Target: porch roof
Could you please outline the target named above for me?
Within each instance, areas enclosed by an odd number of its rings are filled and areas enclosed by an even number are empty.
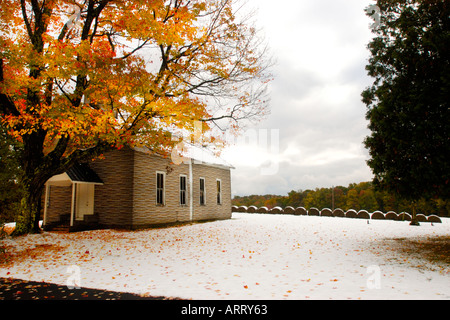
[[[88,164],[82,163],[77,163],[65,172],[65,173],[54,176],[47,181],[47,184],[50,185],[69,186],[74,183],[81,184],[79,183],[92,184],[103,185],[104,183],[96,173],[90,168]]]
[[[103,184],[103,182],[97,174],[85,163],[76,163],[76,164],[66,171],[67,175],[68,175],[72,182],[81,183],[88,183]]]

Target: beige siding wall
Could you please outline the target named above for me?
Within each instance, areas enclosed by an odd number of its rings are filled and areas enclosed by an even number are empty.
[[[46,222],[47,224],[58,223],[60,222],[60,215],[70,215],[71,211],[72,186],[50,186],[49,191],[47,211]]]
[[[190,195],[189,168],[188,164],[175,165],[171,163],[170,159],[154,156],[140,152],[135,152],[135,159],[133,204],[134,202],[133,227],[140,227],[149,225],[190,221],[189,196]],[[226,219],[231,218],[231,192],[230,169],[221,169],[209,166],[201,165],[193,165],[193,220]],[[156,205],[156,172],[161,172],[165,173],[165,206]],[[186,206],[180,206],[179,185],[180,175],[185,175],[187,179]],[[203,176],[206,180],[206,205],[202,206],[199,203],[199,178]],[[222,204],[217,206],[216,193],[216,179],[221,179],[222,183]]]
[[[190,214],[189,211],[189,206],[181,206],[179,202],[179,180],[180,174],[189,176],[189,169],[187,165],[178,165],[170,164],[170,160],[160,157],[151,155],[141,152],[135,152],[134,186],[133,205],[134,209],[133,220],[133,226],[137,227],[158,224],[189,221]],[[156,172],[163,172],[165,175],[165,206],[156,205]],[[188,198],[186,203],[189,204]]]
[[[196,220],[223,219],[227,219],[231,218],[231,185],[230,170],[205,165],[195,164],[193,166],[193,183],[194,215],[193,219]],[[206,198],[205,205],[200,205],[200,178],[205,178],[206,192]],[[217,203],[217,179],[221,179],[222,190],[221,194],[222,198],[222,202],[219,206]]]
[[[99,225],[104,227],[137,228],[160,224],[190,221],[190,193],[189,168],[188,164],[175,165],[168,159],[127,148],[106,153],[103,159],[96,160],[90,163],[90,167],[95,171],[105,184],[95,186],[95,193],[94,212],[98,219]],[[193,220],[227,219],[231,218],[231,192],[230,169],[225,169],[204,165],[192,164],[193,174]],[[51,186],[50,205],[47,214],[47,223],[58,222],[60,214],[70,214],[72,193],[72,187],[59,187]],[[163,206],[156,204],[156,172],[163,172],[165,176],[165,202]],[[180,205],[180,175],[187,176],[186,205]],[[200,176],[206,179],[206,205],[200,205],[199,201],[200,195],[199,184]],[[222,203],[217,205],[217,179],[221,179],[222,191]]]
[[[123,149],[106,153],[103,159],[96,160],[90,163],[90,167],[95,171],[105,184],[95,186],[95,195],[94,212],[99,216],[99,224],[104,226],[128,228],[132,226],[133,191],[134,151],[130,149]]]

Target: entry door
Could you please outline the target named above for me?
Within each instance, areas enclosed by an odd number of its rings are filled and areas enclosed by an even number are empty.
[[[94,215],[94,185],[90,184],[77,184],[77,191],[76,220],[83,220],[85,215]]]

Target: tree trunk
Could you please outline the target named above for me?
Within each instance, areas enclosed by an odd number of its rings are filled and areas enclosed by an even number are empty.
[[[416,210],[417,204],[415,200],[413,203],[413,209],[411,221],[410,225],[413,226],[420,226],[420,224],[417,218]]]
[[[33,233],[39,233],[40,231],[39,224],[41,207],[41,197],[44,189],[45,183],[40,186],[35,186],[31,184],[24,184],[24,194],[21,203],[20,210],[18,218],[16,222],[16,226],[14,231],[14,235],[22,235],[30,232]]]
[[[22,172],[20,179],[20,183],[23,189],[23,196],[21,202],[19,215],[16,222],[15,235],[19,235],[31,232],[39,232],[38,221],[39,223],[41,205],[40,203],[47,176],[43,167],[44,160],[43,147],[46,134],[44,130],[38,129],[23,137],[23,149],[20,156],[20,161]]]
[[[21,203],[21,209],[16,224],[14,235],[21,235],[31,232],[36,233],[40,232],[39,224],[42,205],[41,203],[42,195],[45,189],[45,183],[53,176],[64,172],[72,166],[75,162],[89,160],[97,157],[101,154],[113,148],[109,143],[99,141],[96,146],[89,149],[75,151],[68,157],[63,156],[69,138],[61,138],[57,146],[51,153],[45,156],[42,151],[45,134],[43,131],[37,131],[24,138],[24,146],[21,158],[21,163],[23,171],[20,183],[24,191]]]

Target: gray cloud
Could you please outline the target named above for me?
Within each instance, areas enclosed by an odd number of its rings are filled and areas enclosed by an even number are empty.
[[[238,194],[261,194],[265,193],[284,194],[292,190],[338,185],[370,180],[372,176],[366,164],[367,153],[362,144],[364,137],[369,134],[365,117],[365,107],[361,100],[360,94],[371,82],[364,69],[369,55],[366,46],[370,40],[369,19],[363,11],[371,1],[351,0],[290,0],[278,1],[275,6],[273,1],[249,1],[260,7],[258,23],[265,31],[271,47],[278,62],[273,71],[275,79],[271,85],[271,116],[254,128],[278,129],[280,138],[276,154],[253,145],[245,144],[230,149],[223,156],[237,168],[233,171],[233,193]],[[276,175],[266,176],[261,174],[261,167],[271,161],[279,165]]]

